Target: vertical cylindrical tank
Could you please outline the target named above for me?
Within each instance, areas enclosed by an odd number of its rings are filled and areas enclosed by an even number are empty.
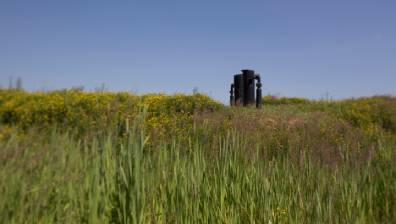
[[[254,70],[242,70],[242,74],[243,78],[244,88],[243,93],[244,91],[243,101],[243,105],[245,106],[253,104],[255,104],[255,74]]]
[[[236,74],[238,75],[234,75],[234,101],[236,106],[244,105],[243,101],[244,97],[244,85],[243,78],[241,74]]]

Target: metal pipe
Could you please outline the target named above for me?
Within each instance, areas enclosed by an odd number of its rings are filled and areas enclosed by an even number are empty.
[[[235,88],[234,84],[231,84],[230,97],[230,104],[231,106],[235,105],[235,99],[234,94]]]
[[[260,75],[259,74],[255,75],[255,78],[257,81],[256,87],[257,85],[256,94],[256,108],[261,109],[262,107],[262,91],[261,87],[262,87]]]

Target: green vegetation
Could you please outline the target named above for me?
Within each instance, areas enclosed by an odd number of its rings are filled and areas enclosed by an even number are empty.
[[[268,105],[286,105],[305,104],[309,104],[310,102],[309,100],[304,98],[290,97],[278,97],[270,95],[268,95],[263,97],[263,104]]]
[[[186,96],[182,95],[169,96],[161,95],[134,96],[126,93],[86,93],[75,91],[65,91],[46,93],[28,93],[20,91],[0,91],[0,223],[396,223],[396,99],[391,97],[376,97],[335,101],[282,100],[283,103],[267,103],[261,111],[251,108],[227,108],[203,95]]]

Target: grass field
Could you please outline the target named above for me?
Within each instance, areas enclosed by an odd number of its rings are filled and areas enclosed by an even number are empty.
[[[0,223],[287,223],[396,223],[396,101],[394,97],[383,96],[337,101],[313,101],[302,99],[265,97],[262,111],[251,108],[229,108],[203,95],[177,95],[169,96],[157,94],[137,96],[126,93],[86,93],[78,91],[60,91],[45,93],[31,93],[20,91],[0,90]]]

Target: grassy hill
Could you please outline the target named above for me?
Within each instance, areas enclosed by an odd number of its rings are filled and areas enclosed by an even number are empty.
[[[62,91],[29,93],[24,91],[0,90],[0,223],[227,223],[396,223],[396,97],[382,96],[334,101],[312,101],[308,99],[265,97],[262,111],[252,108],[229,108],[201,94],[189,95],[172,95],[152,94],[140,96],[124,93],[90,93],[78,91]]]

